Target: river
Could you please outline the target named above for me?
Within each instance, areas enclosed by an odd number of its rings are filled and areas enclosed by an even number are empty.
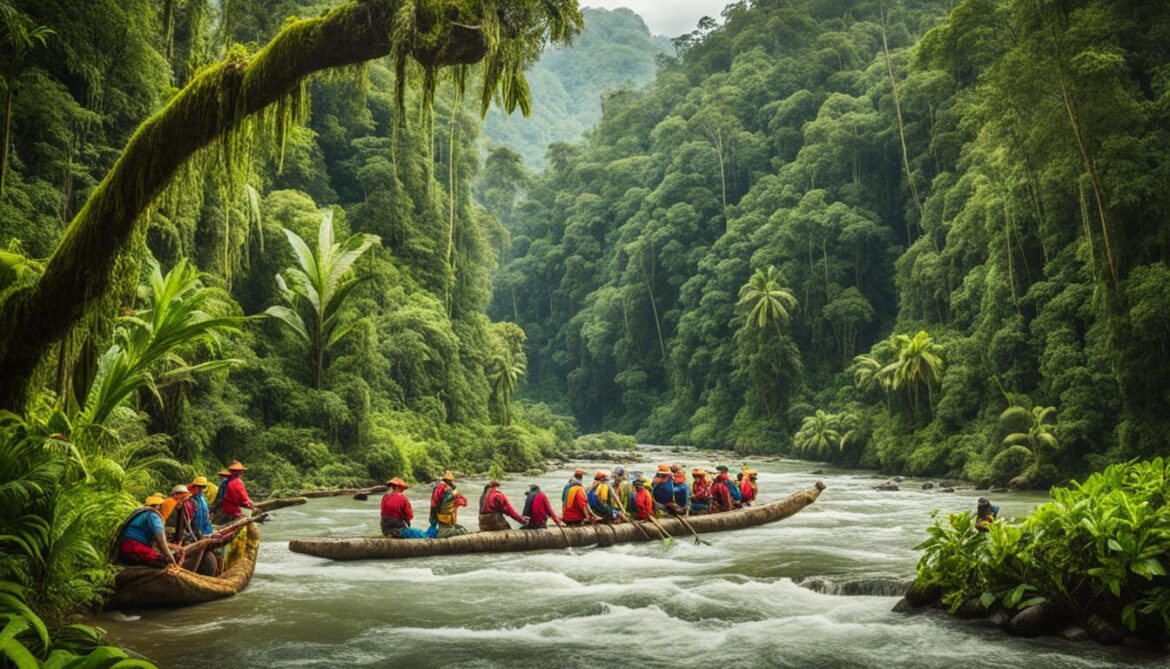
[[[817,502],[790,519],[760,527],[707,536],[710,548],[684,540],[557,551],[340,563],[293,553],[287,549],[290,538],[376,534],[378,525],[377,495],[365,503],[346,498],[311,500],[307,505],[280,510],[262,527],[263,543],[251,587],[231,599],[181,609],[106,613],[93,622],[108,630],[113,641],[138,651],[164,668],[208,664],[238,667],[559,667],[634,666],[841,667],[898,665],[902,667],[1059,667],[1166,666],[1166,658],[1131,649],[1051,639],[1019,640],[979,623],[963,622],[934,611],[910,615],[890,612],[913,572],[931,510],[970,510],[979,494],[921,491],[921,481],[905,480],[900,492],[877,492],[872,487],[885,480],[870,472],[845,471],[794,460],[747,461],[760,470],[761,500],[770,501],[823,480],[828,487]],[[1003,516],[1023,516],[1046,497],[1037,492],[995,495]],[[651,472],[659,458],[707,467],[714,464],[705,454],[663,455],[649,450],[646,464],[626,467]],[[535,479],[556,503],[569,470],[557,470]],[[529,481],[513,479],[502,487],[518,508]],[[409,490],[416,513],[425,522],[427,485]],[[471,480],[462,487],[474,506],[483,482]],[[475,514],[466,513],[462,524],[475,527]]]

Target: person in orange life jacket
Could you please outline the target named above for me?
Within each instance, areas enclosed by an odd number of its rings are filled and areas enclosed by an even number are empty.
[[[563,488],[561,497],[563,510],[567,502],[568,494],[571,487],[575,485],[583,486],[583,478],[586,473],[583,469],[578,468],[574,470],[573,474]]]
[[[587,495],[589,510],[604,522],[619,522],[623,521],[617,502],[615,493],[610,485],[608,477],[604,471],[598,471],[595,475],[593,484]]]
[[[176,561],[166,541],[165,530],[160,510],[166,500],[160,495],[155,494],[146,498],[143,506],[133,511],[118,530],[117,559],[121,564],[155,567],[178,567]]]
[[[686,481],[686,473],[680,469],[673,476],[674,492],[673,499],[675,504],[682,513],[689,513],[689,507],[691,492],[690,488]]]
[[[479,525],[480,531],[499,531],[512,529],[507,522],[506,517],[512,518],[523,526],[528,523],[527,519],[516,512],[505,495],[499,488],[500,482],[493,479],[485,487],[484,492],[480,499],[479,514]]]
[[[562,519],[566,525],[579,525],[587,521],[591,523],[597,522],[589,515],[587,493],[576,473],[566,486],[563,497]],[[582,469],[577,471],[583,474]]]
[[[523,515],[529,519],[522,529],[546,529],[548,519],[552,519],[559,527],[564,525],[553,509],[546,494],[535,483],[529,486],[524,505]]]
[[[171,516],[176,508],[180,507],[182,502],[186,500],[190,493],[187,486],[180,484],[173,487],[170,495],[164,502],[160,510],[161,515],[165,524],[171,524]]]
[[[654,514],[654,504],[653,497],[649,489],[651,481],[643,475],[637,475],[632,482],[633,490],[628,499],[627,506],[627,512],[633,520],[648,521]]]
[[[707,473],[702,468],[697,468],[692,471],[693,482],[691,486],[690,511],[695,512],[707,512],[710,501],[710,482],[707,478]]]
[[[468,530],[457,523],[458,508],[468,505],[466,498],[458,492],[453,472],[447,470],[444,474],[442,479],[432,493],[431,499],[430,520],[436,531],[437,538],[445,538],[467,534]]]
[[[756,499],[758,495],[757,471],[749,468],[744,468],[740,486],[741,496],[743,505],[750,506]]]
[[[223,487],[226,488],[221,505],[220,512],[222,516],[226,516],[229,522],[242,517],[242,508],[254,509],[254,504],[250,499],[241,476],[246,469],[237,459],[227,467],[230,475]]]
[[[731,511],[739,503],[735,501],[736,495],[732,493],[733,489],[738,493],[738,488],[730,478],[727,466],[717,466],[718,473],[710,488],[710,496],[709,511],[714,512]]]

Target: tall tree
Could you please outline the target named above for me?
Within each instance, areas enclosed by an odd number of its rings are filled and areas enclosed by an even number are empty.
[[[763,329],[771,325],[776,327],[778,335],[780,326],[788,321],[791,310],[797,306],[797,300],[789,291],[781,287],[779,273],[774,266],[769,266],[767,270],[757,269],[747,283],[740,288],[738,306],[747,306],[750,310],[747,317],[747,324]]]
[[[11,137],[11,127],[13,103],[18,91],[20,79],[24,73],[29,57],[36,48],[46,46],[48,38],[55,33],[46,26],[36,24],[29,16],[18,11],[8,3],[0,3],[0,68],[0,74],[3,78],[5,86],[4,114],[2,136],[0,136],[0,197],[4,197],[8,172]]]

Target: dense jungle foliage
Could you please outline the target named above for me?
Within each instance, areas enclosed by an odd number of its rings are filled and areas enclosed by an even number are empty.
[[[6,371],[0,385],[5,397],[28,397],[0,411],[0,664],[22,666],[148,666],[100,644],[99,631],[67,622],[79,607],[101,604],[114,573],[105,555],[116,527],[144,496],[239,459],[248,462],[255,493],[376,482],[393,475],[425,480],[442,471],[524,470],[573,443],[576,425],[542,406],[514,406],[511,398],[525,372],[524,334],[517,326],[487,319],[490,278],[507,233],[470,195],[478,167],[479,116],[495,97],[506,109],[529,108],[522,70],[549,44],[564,44],[582,25],[575,1],[514,2],[503,17],[487,2],[448,3],[441,14],[395,12],[401,3],[325,3],[276,1],[24,0],[0,3],[0,63],[5,121],[0,149],[0,304],[21,319],[34,312],[59,319],[69,331],[57,341],[13,340],[10,321],[0,328],[0,353],[25,365],[23,350],[42,351],[30,377]],[[59,268],[96,224],[109,237],[125,237],[86,256],[112,252],[113,266]],[[353,18],[379,17],[384,45],[321,43],[328,29],[354,28]],[[139,216],[128,208],[179,152],[192,156]],[[76,276],[90,293],[81,311],[35,301]],[[209,131],[208,146],[158,145],[157,137],[176,119],[193,133]],[[360,63],[301,82],[266,66],[275,61],[308,74],[339,61]],[[117,221],[91,219],[115,197]],[[270,82],[288,80],[292,91],[254,92]],[[232,89],[253,74],[254,89]],[[482,23],[495,32],[481,33],[463,26]],[[197,110],[210,100],[212,120]],[[294,14],[322,19],[286,22]]]
[[[1167,263],[1170,117],[1170,4],[1124,0],[1018,0],[906,1],[756,0],[727,5],[722,22],[703,21],[695,33],[676,39],[677,57],[664,59],[653,85],[607,96],[602,120],[583,143],[550,146],[548,170],[520,189],[496,188],[484,204],[505,222],[513,240],[496,282],[490,314],[518,323],[527,334],[528,384],[521,394],[572,411],[584,429],[636,433],[641,441],[813,455],[899,472],[965,476],[983,484],[1044,485],[1128,458],[1166,453],[1170,383],[1170,267]],[[493,155],[482,178],[499,185],[515,162]]]
[[[655,77],[657,56],[674,52],[668,38],[651,35],[642,18],[631,10],[622,8],[613,10],[585,7],[581,10],[585,23],[584,28],[568,47],[548,51],[526,72],[533,98],[532,115],[526,118],[492,109],[484,121],[482,133],[492,146],[508,148],[520,154],[529,169],[540,170],[546,168],[545,151],[551,143],[576,141],[601,118],[602,97],[613,89],[643,86]]]

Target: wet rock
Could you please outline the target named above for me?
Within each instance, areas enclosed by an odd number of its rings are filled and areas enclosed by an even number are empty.
[[[359,493],[354,495],[353,494],[353,499],[357,501],[367,501],[369,496],[365,493]]]
[[[881,491],[899,491],[900,489],[898,485],[892,481],[887,481],[887,482],[874,486],[874,490]]]
[[[1010,612],[1004,609],[999,609],[988,615],[988,621],[992,624],[1000,628],[1006,628],[1010,623],[1012,616]]]
[[[909,602],[910,606],[919,607],[929,606],[939,600],[942,593],[938,585],[923,585],[917,580],[910,585],[905,594],[904,600]]]
[[[819,470],[815,470],[810,473],[812,475],[824,475],[825,471],[822,469],[817,469]]]
[[[1085,620],[1085,627],[1089,636],[1099,643],[1107,645],[1114,645],[1122,642],[1128,633],[1126,629],[1120,625],[1110,621],[1096,614],[1092,614]]]
[[[914,613],[919,611],[923,608],[920,606],[916,606],[906,597],[902,597],[891,610],[892,612],[901,613]]]
[[[895,476],[894,478],[893,476],[893,481],[901,483],[904,479],[902,476]]]
[[[1070,617],[1064,609],[1051,603],[1042,603],[1025,609],[1016,614],[1011,620],[1007,628],[1010,633],[1020,636],[1033,637],[1058,634],[1068,623]]]
[[[1006,488],[997,486],[993,486],[988,489],[988,493],[993,494],[1001,494],[1010,491]]]
[[[936,484],[932,481],[928,481],[923,483],[921,489],[924,490],[931,490],[936,488]]]
[[[959,618],[970,619],[986,617],[989,613],[989,609],[984,605],[979,597],[973,597],[963,602],[954,614]]]
[[[956,488],[949,486],[945,487],[937,488],[937,492],[942,493],[954,493]]]
[[[1070,625],[1060,632],[1059,636],[1064,639],[1071,642],[1080,642],[1087,641],[1090,637],[1087,631],[1083,628],[1077,625]]]

